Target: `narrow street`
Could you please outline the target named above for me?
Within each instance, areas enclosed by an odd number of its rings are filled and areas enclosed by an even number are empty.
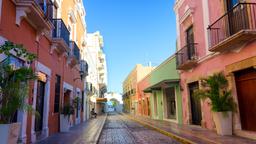
[[[180,142],[178,142],[162,134],[155,131],[149,129],[127,118],[126,117],[116,113],[112,113],[108,115],[108,116],[103,129],[101,133],[101,135],[99,139],[99,144],[150,144],[176,144]]]

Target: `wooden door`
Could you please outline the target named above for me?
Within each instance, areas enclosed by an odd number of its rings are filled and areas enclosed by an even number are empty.
[[[202,116],[201,113],[201,105],[200,100],[195,98],[194,95],[195,90],[199,89],[199,85],[198,82],[194,82],[189,84],[190,101],[191,108],[192,120],[192,124],[197,125],[201,125]]]
[[[255,123],[256,117],[256,70],[252,68],[250,69],[244,70],[236,73],[235,75],[236,79],[236,85],[238,101],[240,113],[240,116],[242,128],[244,130],[256,131],[256,121]]]

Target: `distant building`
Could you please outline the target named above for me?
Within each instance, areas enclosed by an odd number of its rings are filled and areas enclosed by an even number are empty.
[[[135,114],[137,112],[138,106],[138,90],[137,83],[141,80],[149,73],[155,68],[151,66],[144,66],[140,64],[137,64],[135,67],[129,74],[123,82],[123,96],[124,108],[124,112],[127,112]]]
[[[103,42],[103,38],[99,32],[98,31],[94,33],[88,33],[87,36],[87,41],[86,48],[84,52],[85,58],[88,62],[89,68],[89,74],[87,78],[86,79],[86,83],[88,91],[87,95],[88,95],[87,101],[88,105],[88,111],[89,111],[93,108],[95,108],[96,112],[100,113],[102,108],[100,102],[98,102],[98,106],[96,105],[98,97],[99,98],[103,98],[105,93],[107,92],[107,71],[106,56],[103,51],[103,46],[104,46]],[[89,119],[89,112],[87,116]]]
[[[110,92],[106,93],[104,97],[107,98],[108,102],[107,104],[109,104],[106,107],[106,112],[116,111],[117,112],[123,112],[123,104],[122,95],[118,93],[113,92]]]

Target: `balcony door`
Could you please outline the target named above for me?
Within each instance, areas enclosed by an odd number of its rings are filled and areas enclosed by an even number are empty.
[[[246,4],[242,4],[238,5],[239,4],[239,0],[228,0],[226,1],[228,21],[229,29],[227,29],[230,36],[238,32],[243,29],[247,29],[249,27],[247,11],[247,6]]]
[[[194,39],[193,26],[192,26],[188,28],[186,32],[186,37],[187,51],[188,55],[187,53],[188,59],[188,60],[192,60],[195,53],[194,43]]]

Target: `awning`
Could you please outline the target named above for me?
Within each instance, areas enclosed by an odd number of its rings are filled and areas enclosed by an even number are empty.
[[[96,102],[98,103],[107,102],[107,98],[96,98]]]
[[[180,80],[178,79],[170,79],[168,80],[164,80],[158,83],[143,90],[145,94],[146,93],[152,93],[153,90],[161,90],[162,88],[162,86],[172,84],[179,83]]]

